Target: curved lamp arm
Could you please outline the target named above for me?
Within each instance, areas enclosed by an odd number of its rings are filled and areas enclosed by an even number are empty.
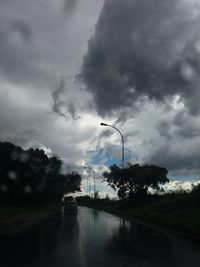
[[[121,136],[122,144],[122,166],[124,169],[124,138],[122,134],[119,129],[112,125],[111,125],[104,123],[100,123],[101,126],[106,126],[114,128],[120,135]]]

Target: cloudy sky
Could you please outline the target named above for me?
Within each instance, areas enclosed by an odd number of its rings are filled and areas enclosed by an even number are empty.
[[[111,128],[99,126],[101,121],[114,125],[120,129],[125,139],[125,162],[156,164],[167,168],[172,180],[188,181],[200,178],[200,117],[200,26],[200,0],[78,0],[0,0],[0,140],[13,142],[24,147],[38,147],[43,149],[49,154],[53,153],[59,155],[65,163],[65,168],[73,170],[85,165],[93,167],[99,176],[102,170],[113,163],[120,164],[121,152],[121,140],[119,134]],[[99,182],[99,190],[107,192],[106,187]]]

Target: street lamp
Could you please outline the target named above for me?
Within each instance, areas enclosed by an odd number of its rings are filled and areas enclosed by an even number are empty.
[[[113,128],[117,131],[119,131],[117,132],[121,135],[122,145],[122,166],[124,169],[124,138],[122,134],[119,130],[119,128],[118,130],[115,126],[104,123],[100,123],[101,126],[108,126]]]
[[[84,166],[84,169],[88,169],[92,171],[94,176],[94,199],[95,197],[96,188],[95,177],[95,171],[90,167]]]

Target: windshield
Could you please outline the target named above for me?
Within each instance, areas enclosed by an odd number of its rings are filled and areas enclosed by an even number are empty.
[[[4,267],[17,266],[72,267],[171,266],[199,266],[200,214],[200,21],[200,0],[17,0],[0,0],[0,221],[0,266]]]

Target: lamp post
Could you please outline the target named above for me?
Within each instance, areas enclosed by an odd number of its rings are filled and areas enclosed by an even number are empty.
[[[95,197],[96,188],[95,175],[95,171],[90,167],[84,166],[84,169],[88,169],[92,171],[94,176],[94,199]]]
[[[124,138],[122,134],[119,130],[119,129],[112,125],[111,125],[104,123],[100,123],[101,126],[106,126],[114,128],[117,132],[118,130],[119,135],[120,134],[122,142],[122,166],[124,169]]]

